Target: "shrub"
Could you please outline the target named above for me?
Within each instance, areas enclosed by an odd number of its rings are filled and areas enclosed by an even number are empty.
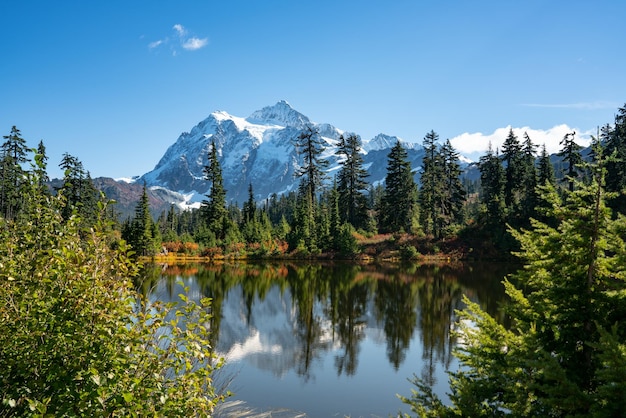
[[[400,247],[400,255],[402,259],[407,260],[417,259],[419,257],[419,253],[417,249],[412,245],[408,245],[408,244]]]
[[[208,416],[225,395],[216,392],[211,380],[212,372],[222,364],[211,352],[208,326],[208,299],[195,303],[182,295],[180,305],[151,303],[134,290],[132,279],[137,267],[128,260],[126,244],[121,240],[114,251],[107,245],[108,227],[101,218],[89,231],[81,230],[81,220],[74,216],[65,221],[60,217],[58,197],[27,195],[30,211],[15,221],[0,220],[0,416]]]

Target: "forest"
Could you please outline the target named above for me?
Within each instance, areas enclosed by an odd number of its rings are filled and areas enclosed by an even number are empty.
[[[320,157],[324,151],[323,142],[314,127],[308,127],[293,141],[303,162],[297,174],[300,179],[297,191],[259,201],[254,200],[254,184],[249,184],[249,198],[241,207],[227,203],[220,164],[214,146],[209,153],[205,173],[210,189],[199,209],[181,211],[173,206],[159,215],[152,213],[145,188],[132,217],[123,219],[116,215],[114,204],[107,205],[114,227],[138,256],[171,255],[197,256],[206,258],[241,257],[321,257],[340,258],[373,257],[417,258],[421,255],[444,255],[449,257],[491,259],[508,257],[518,246],[507,229],[529,227],[531,218],[545,220],[546,211],[538,197],[537,187],[550,183],[562,191],[573,189],[575,180],[588,181],[591,175],[580,165],[594,156],[575,142],[575,133],[566,134],[561,142],[561,149],[556,158],[534,144],[527,134],[519,139],[511,129],[500,150],[490,148],[475,165],[481,178],[471,181],[464,177],[457,152],[448,141],[440,141],[436,131],[428,132],[423,139],[424,157],[420,167],[411,167],[402,144],[398,142],[388,155],[387,172],[384,184],[369,185],[361,154],[360,138],[353,134],[340,137],[337,152],[341,162],[340,171],[331,179],[326,172],[327,162]],[[17,128],[13,127],[1,148],[0,185],[0,212],[7,220],[18,216],[24,205],[22,189],[27,174],[37,177],[43,192],[62,195],[67,202],[63,214],[66,219],[76,210],[86,223],[93,222],[99,201],[107,199],[93,185],[90,175],[77,158],[65,152],[59,166],[65,172],[61,188],[42,187],[50,182],[46,172],[47,158],[43,141],[34,149],[29,148]],[[603,146],[607,155],[616,153],[618,160],[626,154],[624,132],[625,109],[620,108],[613,124],[605,124],[593,139]],[[607,163],[607,191],[620,192],[626,183],[626,173],[619,161]],[[626,200],[620,194],[608,203],[618,214],[626,211]]]
[[[66,153],[59,166],[64,170],[63,186],[52,191],[48,185],[46,148],[42,142],[29,149],[17,126],[11,129],[0,149],[0,414],[4,416],[190,416],[209,416],[218,402],[228,396],[212,386],[211,373],[221,365],[212,355],[210,333],[202,324],[209,322],[211,312],[182,296],[180,314],[167,316],[173,307],[152,305],[135,291],[131,280],[138,269],[133,257],[154,255],[165,251],[191,253],[209,257],[334,255],[353,258],[363,250],[363,243],[384,235],[405,259],[420,256],[419,243],[427,242],[435,253],[446,242],[483,243],[476,253],[490,255],[512,252],[526,267],[504,280],[513,326],[507,329],[467,299],[460,332],[463,343],[456,354],[464,367],[450,373],[450,402],[442,402],[427,384],[415,376],[412,394],[401,399],[419,416],[620,416],[626,408],[626,326],[622,320],[626,315],[626,109],[620,107],[613,123],[602,126],[586,151],[576,143],[574,132],[563,137],[556,167],[543,147],[539,152],[527,135],[520,139],[510,132],[500,150],[491,149],[477,162],[481,180],[473,184],[462,182],[458,154],[447,140],[441,146],[434,130],[424,136],[425,154],[417,183],[400,142],[389,153],[385,185],[370,186],[359,154],[360,138],[350,135],[340,138],[341,169],[328,185],[319,134],[312,127],[294,139],[303,161],[299,191],[257,202],[250,184],[250,199],[240,208],[226,204],[222,174],[215,147],[211,147],[205,174],[212,187],[199,210],[178,213],[174,208],[153,218],[145,189],[132,218],[119,220],[113,203],[94,188],[89,173],[78,159]],[[183,330],[178,321],[191,318],[198,325]]]

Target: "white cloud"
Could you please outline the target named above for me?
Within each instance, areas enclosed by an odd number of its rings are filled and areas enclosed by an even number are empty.
[[[475,160],[485,154],[491,144],[492,150],[501,149],[503,143],[509,133],[511,126],[503,128],[498,128],[492,134],[476,133],[464,133],[455,137],[450,139],[451,144],[459,153]],[[581,132],[564,124],[553,127],[547,130],[538,130],[527,127],[513,128],[513,131],[520,141],[524,141],[524,133],[528,134],[534,144],[541,146],[545,145],[548,153],[554,153],[560,151],[561,147],[560,142],[567,133],[576,132],[575,142],[582,146],[588,146],[590,143],[592,132]]]
[[[182,47],[187,50],[196,50],[201,48],[207,45],[208,43],[208,38],[206,38],[200,39],[195,37],[191,37],[182,43]]]
[[[177,56],[179,47],[189,51],[194,51],[202,48],[208,45],[208,38],[201,38],[194,36],[188,36],[188,31],[182,24],[175,24],[172,28],[175,33],[175,35],[170,43],[170,38],[166,38],[155,41],[148,44],[148,48],[151,50],[163,45],[168,45],[171,50],[173,56]]]
[[[179,24],[175,24],[173,27],[173,28],[177,33],[179,37],[183,37],[185,36],[187,32],[183,25]]]
[[[153,49],[161,45],[165,41],[161,40],[157,40],[157,41],[152,42],[148,44],[148,48],[151,49]]]

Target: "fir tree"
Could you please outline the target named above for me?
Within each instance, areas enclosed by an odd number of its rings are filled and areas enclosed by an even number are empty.
[[[511,302],[509,312],[514,322],[511,330],[506,329],[477,305],[466,298],[468,309],[461,313],[460,332],[462,343],[456,355],[461,362],[460,370],[450,373],[450,404],[446,405],[432,392],[432,387],[418,377],[413,380],[417,387],[411,398],[403,398],[420,417],[495,416],[545,417],[585,416],[598,417],[621,416],[626,407],[624,372],[626,368],[626,323],[620,319],[626,315],[625,241],[626,219],[622,216],[614,216],[605,203],[612,197],[604,188],[606,158],[601,158],[588,167],[592,177],[586,185],[573,179],[576,184],[575,191],[566,190],[563,201],[551,183],[543,188],[543,198],[550,202],[554,218],[560,220],[556,228],[535,220],[531,230],[513,232],[523,248],[518,255],[525,261],[525,267],[504,283]],[[522,289],[515,287],[514,282],[522,285]]]
[[[220,241],[226,237],[227,229],[229,222],[226,204],[226,191],[223,185],[222,169],[218,157],[214,140],[211,145],[211,149],[209,153],[208,164],[204,169],[205,179],[211,184],[210,189],[208,194],[206,195],[207,199],[202,202],[202,208],[206,226]]]
[[[581,148],[574,140],[575,132],[567,133],[561,141],[559,145],[563,146],[558,154],[563,160],[567,167],[564,171],[565,176],[563,180],[568,182],[568,187],[570,192],[574,191],[575,180],[578,176],[578,166],[582,163]]]
[[[505,216],[504,189],[506,180],[504,171],[498,155],[493,152],[490,144],[486,155],[481,157],[479,161],[479,168],[481,175],[481,201],[484,205],[486,210],[484,224],[493,230],[496,234],[502,232]]]
[[[444,183],[443,162],[439,152],[437,142],[439,138],[435,131],[430,131],[423,139],[424,154],[422,165],[420,181],[419,199],[420,215],[419,217],[421,226],[425,234],[432,234],[437,237],[441,236],[442,212],[442,204],[444,189]]]
[[[248,200],[244,203],[242,211],[242,215],[244,223],[254,220],[257,211],[256,204],[254,197],[253,187],[250,182],[248,190]]]
[[[535,209],[538,203],[538,198],[536,189],[537,185],[537,170],[535,165],[536,155],[536,146],[526,132],[524,134],[524,140],[522,148],[523,155],[522,166],[522,175],[520,183],[521,196],[520,205],[520,212],[518,220],[520,225],[527,225],[530,218],[536,217]]]
[[[160,237],[161,235],[156,224],[153,219],[150,210],[146,184],[144,183],[141,197],[135,208],[134,218],[129,221],[123,229],[122,237],[128,242],[137,256],[150,256],[155,254],[158,250],[161,243]]]
[[[618,194],[610,203],[611,207],[618,211],[619,213],[626,214],[626,194],[622,192],[626,189],[626,106],[619,108],[618,113],[615,117],[615,123],[613,129],[607,124],[601,131],[601,139],[606,145],[606,151],[607,155],[614,155],[615,159],[607,164],[607,191],[618,192]]]
[[[511,128],[507,137],[502,145],[501,154],[501,158],[504,162],[505,168],[504,201],[505,205],[508,210],[510,219],[514,219],[519,216],[520,209],[519,207],[521,198],[520,181],[523,177],[524,173],[524,157],[521,144]]]
[[[459,162],[459,155],[452,145],[449,140],[445,140],[440,152],[443,170],[443,174],[442,178],[444,183],[443,187],[442,210],[442,224],[439,230],[443,230],[443,228],[462,221],[463,208],[465,204],[466,194],[463,184],[460,179],[462,171]]]
[[[23,203],[23,189],[26,173],[22,165],[28,161],[28,149],[25,141],[21,136],[21,131],[14,125],[9,135],[2,136],[5,140],[0,150],[0,208],[4,217],[8,219],[14,218],[19,212]]]
[[[417,187],[414,180],[410,160],[409,162],[407,152],[399,141],[391,150],[388,156],[387,173],[385,180],[385,190],[381,200],[379,211],[380,226],[383,231],[390,232],[413,232],[413,220],[417,214]]]
[[[84,168],[83,163],[75,157],[65,152],[59,167],[64,170],[63,186],[56,190],[63,194],[66,204],[62,211],[62,215],[66,220],[75,213],[79,214],[87,227],[95,222],[97,207],[98,193],[89,174]]]
[[[50,180],[47,173],[47,165],[48,157],[46,153],[46,148],[43,142],[44,141],[40,141],[37,148],[35,156],[35,175],[38,180],[38,184],[40,189],[43,193],[47,193],[48,189],[46,183]]]
[[[315,252],[318,250],[317,244],[314,202],[309,187],[308,183],[300,183],[297,198],[293,221],[290,227],[290,232],[288,238],[291,249],[296,249],[304,253]]]
[[[550,156],[547,151],[545,144],[543,144],[540,155],[538,163],[538,178],[537,182],[539,186],[544,186],[547,184],[554,184],[555,182],[554,167],[550,159]]]
[[[330,211],[329,224],[329,231],[332,242],[332,248],[335,250],[339,250],[340,246],[338,240],[341,224],[341,220],[339,206],[340,196],[337,187],[335,183],[329,193],[328,198],[328,203]]]
[[[311,125],[307,125],[297,138],[296,143],[296,148],[299,155],[303,159],[303,164],[296,172],[296,177],[302,177],[305,184],[305,188],[310,193],[312,201],[315,203],[318,189],[323,183],[323,181],[326,177],[324,170],[328,164],[327,160],[321,158],[321,155],[325,149],[323,142],[319,134],[319,130]]]
[[[341,168],[338,175],[338,181],[337,190],[339,195],[338,206],[341,222],[347,222],[351,224],[356,228],[365,228],[367,225],[367,199],[365,195],[365,191],[368,187],[366,180],[368,173],[363,167],[363,159],[360,153],[361,147],[361,142],[359,137],[354,134],[350,134],[346,137],[340,135],[337,154],[343,157],[341,161]]]

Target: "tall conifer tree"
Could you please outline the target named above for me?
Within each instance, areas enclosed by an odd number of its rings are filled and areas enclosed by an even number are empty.
[[[305,187],[311,195],[311,201],[316,202],[318,189],[322,185],[326,175],[324,171],[328,164],[327,160],[320,157],[325,149],[323,142],[319,134],[319,130],[311,125],[307,125],[304,129],[298,136],[296,142],[296,148],[303,161],[303,165],[296,171],[296,177],[302,177],[305,183]]]
[[[437,238],[440,234],[440,230],[442,213],[442,204],[444,189],[443,162],[440,155],[437,142],[439,138],[438,134],[431,130],[424,138],[423,142],[424,152],[420,179],[419,202],[419,214],[420,224],[425,234],[434,234]]]
[[[549,153],[547,151],[545,144],[542,145],[540,156],[538,163],[538,182],[537,180],[539,186],[544,186],[549,183],[550,184],[554,184],[555,182],[554,167],[551,161]]]
[[[626,324],[622,319],[626,314],[626,277],[624,269],[626,220],[623,216],[615,217],[605,203],[613,196],[604,189],[606,159],[602,156],[588,170],[593,175],[588,183],[578,182],[573,191],[566,190],[562,200],[552,185],[545,186],[543,197],[550,202],[554,218],[560,221],[555,227],[534,220],[532,229],[513,233],[523,248],[519,255],[526,265],[514,275],[515,283],[524,284],[521,289],[506,279],[504,284],[511,301],[508,311],[513,319],[513,328],[508,330],[473,302],[464,299],[469,308],[461,314],[460,331],[462,343],[457,354],[462,367],[450,373],[450,402],[446,405],[434,394],[431,386],[419,378],[414,379],[417,389],[410,398],[403,398],[420,417],[485,417],[489,416],[538,417],[621,417],[626,409],[624,373],[626,369]]]
[[[223,184],[222,169],[218,157],[215,141],[211,142],[211,150],[209,151],[208,164],[204,169],[205,178],[210,184],[210,189],[206,199],[202,202],[202,209],[206,225],[213,233],[217,239],[222,240],[226,237],[228,222],[228,213],[226,205],[226,191]]]
[[[379,209],[380,226],[383,231],[390,232],[413,232],[413,221],[417,213],[417,187],[414,180],[410,161],[406,150],[398,140],[388,155],[387,174],[385,180],[385,188],[384,193],[381,199],[381,206]]]
[[[499,156],[492,149],[490,144],[486,155],[482,156],[479,161],[479,168],[481,175],[481,202],[485,205],[486,211],[486,217],[485,224],[493,227],[500,228],[504,225],[505,211],[504,194],[505,180],[505,174]]]
[[[615,117],[615,122],[612,129],[608,124],[602,129],[600,138],[606,145],[606,151],[607,155],[615,155],[615,161],[610,161],[607,165],[607,190],[614,192],[618,192],[618,194],[610,203],[612,208],[623,214],[626,214],[626,193],[622,192],[626,190],[626,104],[618,109],[618,113]]]
[[[459,155],[452,145],[449,139],[444,142],[440,152],[443,169],[443,180],[444,184],[443,188],[442,211],[442,226],[449,226],[462,220],[463,208],[465,204],[466,194],[465,189],[460,178],[462,172],[459,161]]]
[[[507,137],[502,145],[501,154],[501,158],[504,162],[505,168],[504,202],[512,218],[519,214],[520,196],[520,179],[522,179],[524,171],[524,158],[521,143],[511,128]]]
[[[582,163],[581,151],[582,147],[575,142],[575,132],[567,133],[561,141],[559,145],[563,146],[558,154],[566,165],[566,167],[563,171],[565,176],[563,180],[564,181],[568,182],[568,187],[570,192],[574,191],[575,180],[579,174],[578,166]]]
[[[5,218],[10,219],[14,218],[19,212],[23,203],[23,188],[25,180],[25,171],[22,165],[28,161],[28,149],[25,141],[21,135],[21,131],[15,126],[13,126],[9,135],[2,136],[5,140],[0,150],[0,177],[0,208]]]
[[[367,226],[367,200],[365,193],[368,186],[366,180],[368,173],[363,167],[363,159],[360,153],[361,147],[361,142],[359,137],[353,133],[346,136],[340,135],[337,154],[343,157],[338,177],[337,189],[339,196],[338,202],[340,218],[342,222],[347,222],[351,224],[356,228],[363,228]]]
[[[520,225],[528,225],[530,217],[536,217],[535,209],[538,203],[538,198],[536,189],[537,185],[537,169],[535,165],[536,157],[536,150],[537,146],[533,143],[529,135],[525,132],[522,147],[523,156],[522,163],[522,176],[520,180],[520,210],[518,220]]]

